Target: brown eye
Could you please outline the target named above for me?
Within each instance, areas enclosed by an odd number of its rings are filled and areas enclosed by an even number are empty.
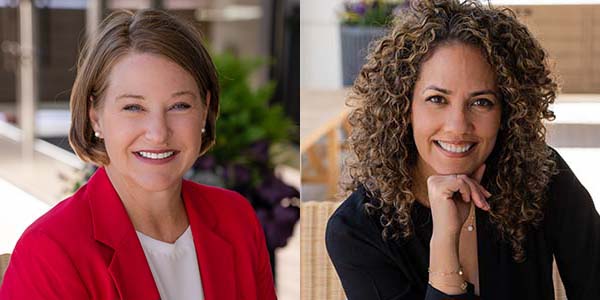
[[[441,96],[437,95],[435,96],[431,96],[427,98],[426,97],[426,102],[430,102],[436,104],[442,104],[446,103],[446,99]]]
[[[473,102],[473,105],[477,106],[486,107],[490,107],[494,106],[494,103],[491,101],[487,99],[483,98],[479,99],[478,99]]]

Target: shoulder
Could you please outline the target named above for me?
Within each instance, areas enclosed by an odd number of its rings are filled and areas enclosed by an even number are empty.
[[[263,229],[249,201],[237,192],[218,187],[204,185],[188,181],[184,181],[184,192],[188,195],[189,203],[189,209],[195,210],[192,212],[188,211],[190,222],[196,222],[205,224],[212,231],[227,241],[237,249],[247,252],[246,254],[255,253],[249,249],[256,249],[264,245],[264,236]]]
[[[372,217],[367,213],[365,205],[369,199],[366,191],[362,186],[356,190],[344,201],[340,205],[337,210],[333,213],[328,222],[328,231],[335,231],[350,227],[362,227],[366,225],[368,226],[372,225]]]
[[[578,179],[567,163],[555,149],[549,148],[553,151],[552,158],[556,164],[556,173],[550,179],[548,189],[549,199],[560,199],[565,197],[573,199],[583,197],[590,198],[589,194]],[[567,201],[559,201],[563,203]],[[567,204],[566,202],[561,204]]]
[[[249,243],[254,243],[260,239],[263,232],[262,227],[250,202],[237,192],[218,187],[204,185],[188,181],[184,181],[184,191],[188,196],[190,203],[189,209],[195,210],[194,218],[190,218],[190,222],[202,222],[207,224],[222,236],[232,241],[239,242],[245,241]]]
[[[35,244],[37,240],[45,237],[44,241],[49,240],[53,240],[58,243],[68,245],[72,243],[80,242],[82,238],[91,236],[92,227],[89,206],[84,196],[86,192],[86,186],[84,185],[73,195],[60,202],[35,221],[26,229],[17,243],[17,248],[21,243],[26,243],[30,241]]]
[[[205,185],[186,180],[184,183],[184,187],[190,190],[190,195],[200,195],[208,203],[218,217],[233,218],[247,216],[254,216],[255,214],[250,202],[238,192],[218,187]]]
[[[352,193],[329,218],[326,231],[326,246],[332,257],[339,253],[349,253],[348,249],[353,249],[358,250],[355,247],[379,245],[383,243],[381,236],[382,227],[378,222],[378,217],[375,215],[370,215],[366,210],[365,205],[370,199],[365,189],[361,187]]]
[[[72,196],[62,201],[30,225],[20,237],[11,255],[11,261],[5,275],[5,285],[18,290],[25,286],[33,288],[26,293],[32,293],[46,289],[55,292],[62,287],[69,286],[73,295],[80,295],[82,285],[76,265],[78,261],[90,261],[89,255],[82,254],[92,247],[93,243],[89,208],[81,194],[85,191],[85,186]]]
[[[551,215],[561,215],[568,212],[576,212],[582,210],[588,210],[595,211],[593,202],[590,195],[585,187],[581,183],[562,156],[554,149],[550,148],[553,153],[552,158],[556,164],[556,173],[550,179],[547,191],[548,205],[547,209]]]

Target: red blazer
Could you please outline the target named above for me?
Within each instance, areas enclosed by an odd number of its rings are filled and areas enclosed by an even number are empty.
[[[121,299],[125,300],[144,299],[159,299],[159,294],[137,235],[124,207],[103,168],[99,168],[85,186],[81,187],[74,195],[58,204],[35,222],[23,233],[14,250],[0,290],[0,300],[61,299]],[[201,185],[184,180],[182,186],[182,193],[194,240],[205,300],[265,300],[276,299],[268,254],[262,229],[249,202],[237,193],[223,189]]]

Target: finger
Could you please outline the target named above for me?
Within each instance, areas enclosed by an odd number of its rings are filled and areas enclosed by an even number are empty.
[[[482,164],[474,173],[472,178],[476,180],[477,183],[480,183],[486,168],[486,165],[484,164]]]
[[[475,205],[480,208],[484,210],[488,210],[489,206],[489,205],[485,199],[485,196],[484,196],[479,188],[479,185],[472,179],[465,176],[466,177],[462,179],[469,185],[471,192],[471,196],[474,200]]]
[[[479,187],[481,191],[485,196],[487,198],[491,197],[493,195],[490,192],[481,185],[479,185]]]
[[[462,200],[467,203],[471,201],[471,191],[469,186],[461,177],[457,176],[455,181],[456,185],[456,191],[460,193]]]

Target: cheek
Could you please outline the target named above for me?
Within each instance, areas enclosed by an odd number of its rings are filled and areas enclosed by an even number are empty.
[[[479,133],[481,136],[491,141],[495,141],[497,137],[500,127],[500,117],[495,115],[491,116],[485,116],[478,120],[479,128],[480,128]]]
[[[413,134],[414,139],[417,144],[422,143],[426,143],[429,139],[429,137],[435,133],[436,129],[435,119],[433,119],[427,114],[421,111],[417,110],[411,117],[411,123]]]
[[[111,113],[109,112],[103,115],[103,133],[106,147],[109,154],[116,155],[123,150],[127,150],[129,146],[135,141],[136,137],[140,134],[143,123],[133,118],[126,118],[121,116],[116,112]]]
[[[182,116],[175,119],[172,123],[172,128],[174,135],[180,136],[185,142],[199,145],[201,140],[201,117],[195,116]]]
[[[105,145],[109,155],[118,155],[122,150],[126,150],[129,144],[131,144],[134,138],[134,134],[137,130],[136,129],[135,124],[128,124],[112,122],[111,125],[106,126],[107,128],[104,133]],[[123,130],[123,128],[127,128],[127,130]]]

